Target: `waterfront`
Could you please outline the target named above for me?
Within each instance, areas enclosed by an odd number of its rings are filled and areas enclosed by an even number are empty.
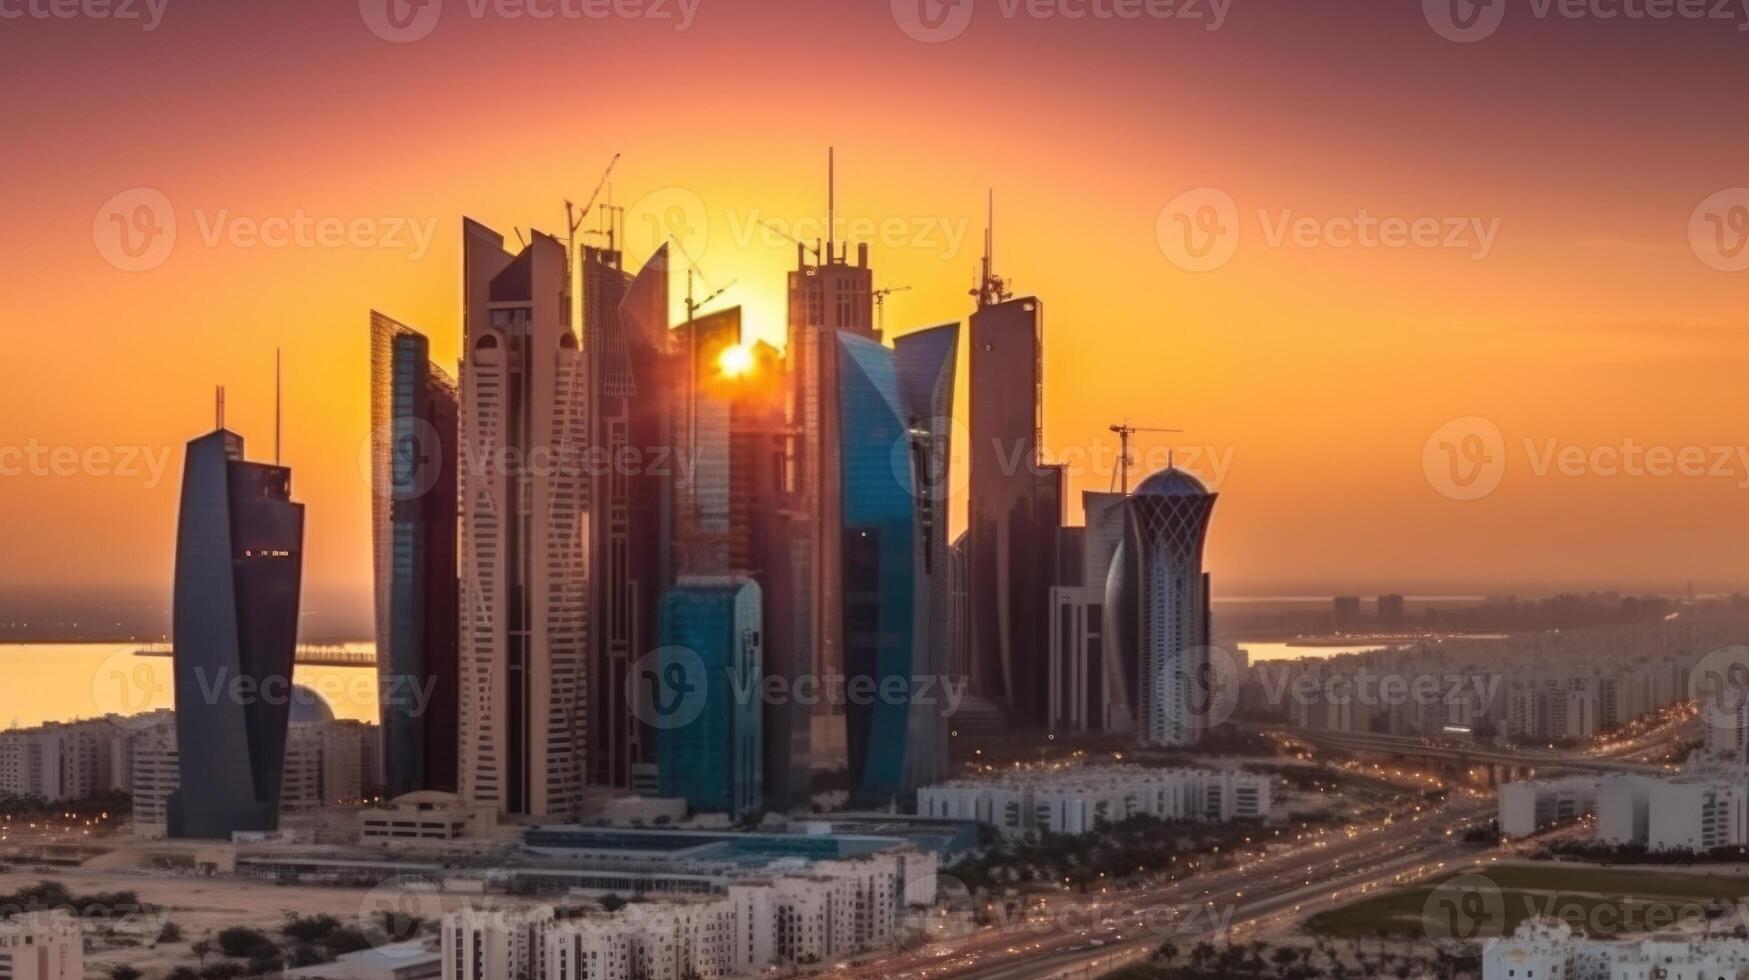
[[[174,706],[170,658],[134,655],[147,644],[83,643],[75,644],[0,644],[0,675],[8,681],[0,687],[0,730],[114,714],[130,715]],[[293,681],[314,690],[327,702],[337,719],[375,722],[377,682],[374,667],[296,666]],[[370,644],[355,644],[348,648],[369,651]]]

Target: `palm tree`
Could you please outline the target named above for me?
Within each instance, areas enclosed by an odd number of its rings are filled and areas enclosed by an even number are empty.
[[[1152,959],[1169,967],[1178,958],[1180,950],[1173,942],[1167,941],[1157,948],[1152,955]]]

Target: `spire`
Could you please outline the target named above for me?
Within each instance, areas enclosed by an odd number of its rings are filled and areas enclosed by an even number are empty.
[[[223,385],[217,385],[215,389],[215,428],[223,430],[225,424],[225,391]]]

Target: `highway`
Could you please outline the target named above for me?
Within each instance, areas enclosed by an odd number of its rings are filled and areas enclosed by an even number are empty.
[[[919,980],[980,980],[1002,978],[1044,980],[1096,966],[1115,957],[1130,958],[1170,940],[1186,952],[1198,942],[1228,932],[1236,938],[1329,907],[1350,902],[1372,891],[1415,880],[1471,860],[1482,851],[1449,830],[1462,822],[1488,814],[1492,801],[1458,795],[1444,806],[1392,822],[1312,832],[1308,841],[1279,845],[1228,868],[1111,894],[1029,896],[1027,913],[1020,921],[830,970],[835,976]]]

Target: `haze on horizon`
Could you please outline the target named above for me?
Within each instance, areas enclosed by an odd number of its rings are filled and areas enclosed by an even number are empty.
[[[1036,20],[984,2],[961,37],[924,44],[901,30],[888,6],[701,2],[692,23],[476,17],[456,2],[427,38],[392,44],[367,29],[358,6],[169,2],[156,29],[93,20],[0,20],[0,123],[30,137],[7,156],[0,248],[0,449],[127,450],[167,462],[159,475],[19,473],[0,477],[0,595],[168,596],[182,443],[212,427],[212,385],[228,386],[228,419],[255,458],[272,458],[273,350],[285,351],[284,457],[308,514],[306,592],[369,605],[367,321],[373,307],[428,332],[442,361],[457,355],[461,216],[499,228],[562,232],[562,199],[585,200],[611,155],[633,264],[676,229],[758,338],[781,343],[791,244],[758,228],[767,218],[811,238],[825,212],[825,146],[837,147],[839,218],[870,235],[877,286],[910,286],[885,302],[888,333],[965,319],[990,187],[995,190],[997,270],[1046,304],[1045,442],[1079,491],[1109,487],[1117,421],[1186,431],[1138,438],[1143,470],[1173,458],[1219,485],[1208,559],[1217,595],[1534,592],[1584,589],[1733,591],[1748,586],[1745,273],[1719,271],[1697,257],[1689,226],[1703,200],[1749,183],[1749,34],[1715,22],[1511,18],[1487,41],[1456,45],[1431,29],[1419,3],[1321,9],[1288,0],[1233,4],[1219,30],[1182,21]],[[94,215],[131,188],[160,190],[178,219],[174,252],[149,271],[119,270],[94,246]],[[1366,213],[1494,231],[1472,248],[1302,245],[1283,223]],[[1163,210],[1197,188],[1216,188],[1237,205],[1238,251],[1219,269],[1189,272],[1162,242]],[[1471,501],[1443,492],[1423,452],[1451,420],[1480,417],[1498,430],[1507,466],[1497,489]],[[363,221],[399,245],[264,246],[237,229],[293,215]],[[1635,447],[1704,454],[1702,475],[1608,475],[1597,463]]]

